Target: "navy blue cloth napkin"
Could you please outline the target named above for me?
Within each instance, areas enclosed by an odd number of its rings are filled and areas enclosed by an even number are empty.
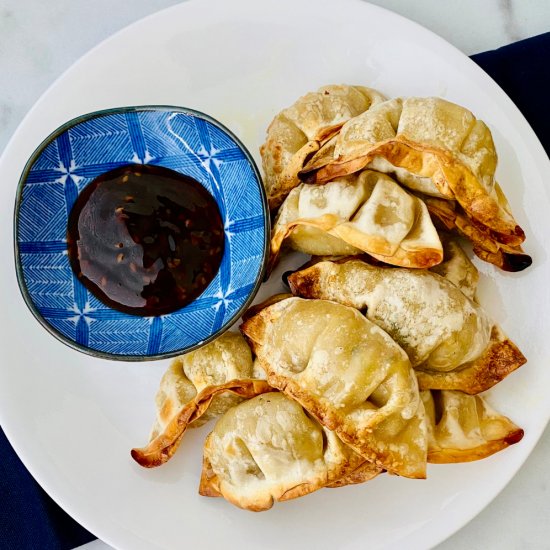
[[[532,127],[547,152],[550,156],[550,107],[548,103],[548,91],[550,87],[550,32],[514,43],[495,50],[474,55],[470,57],[497,82],[515,103]]]
[[[0,550],[61,550],[70,549],[90,541],[96,538],[74,521],[55,504],[32,478],[14,452],[0,428]],[[542,35],[515,43],[493,51],[477,54],[472,57],[508,94],[527,118],[548,153],[550,152],[550,109],[548,105],[548,91],[550,87],[550,32]]]
[[[91,541],[96,538],[72,519],[45,493],[28,472],[13,450],[1,428],[0,431],[0,550],[68,550]]]

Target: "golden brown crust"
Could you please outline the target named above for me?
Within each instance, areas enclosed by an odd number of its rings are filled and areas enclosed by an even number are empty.
[[[425,370],[446,371],[459,369],[461,365],[479,356],[488,344],[492,325],[478,305],[467,298],[455,284],[436,274],[425,270],[398,269],[374,266],[356,259],[343,262],[321,262],[303,271],[292,274],[288,279],[293,291],[302,297],[331,300],[366,312],[366,316],[389,334],[407,353],[413,367],[424,366]]]
[[[504,439],[496,441],[491,441],[477,447],[469,449],[450,449],[428,450],[428,463],[455,463],[477,461],[492,455],[518,442],[523,438],[524,430],[520,428],[516,430],[507,435]]]
[[[319,262],[288,277],[289,286],[294,294],[306,298],[335,300],[339,303],[367,312],[367,316],[390,334],[408,353],[415,369],[421,390],[432,389],[460,390],[470,394],[478,393],[491,387],[525,363],[526,359],[514,343],[509,340],[496,325],[489,321],[480,306],[455,289],[456,283],[452,284],[438,275],[423,271],[406,271],[369,265],[355,258],[345,258],[335,262]],[[463,319],[462,324],[446,330],[444,320],[456,322],[455,314]],[[432,346],[421,351],[427,336]],[[407,309],[415,309],[415,317],[407,316]],[[433,327],[427,333],[424,329],[432,323]],[[435,361],[431,353],[438,355]]]
[[[218,422],[205,441],[203,464],[199,493],[205,496],[222,496],[236,506],[253,511],[267,510],[275,503],[303,496],[355,473],[355,480],[367,480],[367,471],[373,476],[380,471],[372,465],[364,467],[365,459],[344,444],[335,434],[324,428],[313,418],[306,413],[299,404],[278,392],[263,395],[241,404],[227,412]]]
[[[253,348],[270,384],[301,404],[310,414],[366,459],[379,467],[410,478],[425,478],[424,446],[425,442],[424,414],[419,402],[415,377],[405,354],[385,333],[354,310],[334,303],[321,300],[308,301],[297,298],[290,298],[265,309],[242,325],[241,329]],[[375,398],[371,404],[345,405],[346,401],[355,402],[354,389],[364,385],[368,386],[372,396],[380,390],[381,402]],[[278,339],[283,326],[289,326],[291,337],[296,343],[295,351],[282,350],[283,345]],[[333,395],[329,388],[329,396],[324,397],[322,387],[333,388],[345,381],[346,385]],[[334,346],[340,350],[338,359],[330,359],[325,346]],[[315,362],[306,358],[308,353],[318,358]],[[337,332],[327,327],[330,319],[330,325],[338,326]],[[376,361],[380,361],[380,371],[370,361]],[[335,375],[336,364],[342,372]],[[362,362],[359,358],[361,353],[365,354]],[[399,435],[394,433],[399,424]],[[316,388],[311,385],[315,378]],[[313,328],[311,321],[318,323]],[[349,353],[354,355],[346,360]],[[387,367],[393,374],[386,372]]]
[[[373,105],[384,101],[385,97],[375,90],[361,86],[349,85],[326,85],[301,97],[291,106],[277,114],[267,129],[266,141],[260,149],[270,210],[278,208],[290,191],[299,184],[297,173],[311,157],[338,132],[345,122],[368,109]]]
[[[253,374],[253,363],[251,351],[246,342],[240,333],[227,331],[210,343],[198,349],[174,358],[162,377],[155,397],[156,417],[149,439],[153,439],[163,432],[174,416],[190,401],[205,388],[220,385],[232,380],[256,378]],[[201,417],[194,421],[191,427],[195,428],[222,414],[229,408],[239,402],[240,398],[230,393],[224,393],[215,397],[208,409]]]
[[[423,371],[421,366],[416,371],[419,384],[421,390],[437,389],[442,390],[459,390],[472,395],[488,390],[528,361],[515,344],[506,337],[497,325],[492,328],[490,344],[479,358],[471,362],[467,363],[456,372],[432,372]]]
[[[364,235],[358,235],[351,230],[339,230],[338,237],[355,247],[366,252],[375,258],[389,265],[412,268],[428,268],[440,263],[443,257],[442,249],[438,248],[406,251],[400,248],[395,254],[391,255],[384,254],[385,250],[385,242],[377,241],[375,236],[367,239]],[[283,242],[297,226],[307,226],[317,228],[333,235],[336,222],[331,215],[326,215],[314,220],[301,219],[287,225],[284,231],[274,233],[271,243],[271,253],[268,265],[268,273],[271,273],[277,263]]]
[[[271,145],[269,140],[261,147],[260,152],[265,159],[267,147],[272,147],[273,161],[277,168],[275,172],[276,180],[270,190],[268,197],[268,204],[271,211],[275,210],[281,205],[285,198],[291,190],[300,184],[297,174],[304,164],[309,155],[313,154],[319,147],[319,142],[308,142],[296,152],[289,163],[285,165],[284,163],[282,150],[280,144],[276,143]]]
[[[203,463],[198,491],[201,496],[214,497],[221,497],[222,495],[219,489],[219,480],[213,470],[208,457],[203,455]]]
[[[341,440],[359,453],[370,462],[383,469],[414,479],[426,479],[425,468],[420,465],[415,469],[410,469],[400,460],[396,458],[395,453],[389,452],[383,448],[379,448],[376,435],[372,428],[366,431],[351,429],[342,429],[342,422],[339,414],[320,403],[317,399],[313,398],[309,391],[305,391],[296,383],[285,377],[268,373],[268,379],[270,384],[298,402],[327,428],[337,433]],[[269,368],[264,364],[264,368],[267,372]]]
[[[396,166],[431,179],[441,192],[445,193],[449,187],[453,193],[452,199],[456,199],[468,215],[494,232],[495,237],[507,238],[516,244],[523,242],[526,236],[520,226],[509,216],[504,214],[496,201],[490,196],[471,171],[446,151],[409,140],[401,136],[374,145],[362,156],[349,160],[338,160],[314,171],[310,171],[307,165],[299,174],[300,179],[308,183],[322,184],[363,169],[377,156],[381,156]]]
[[[254,305],[249,308],[245,312],[242,317],[243,322],[258,314],[262,310],[267,307],[292,296],[290,293],[279,293],[268,298],[262,302]]]
[[[228,392],[247,399],[273,390],[265,380],[234,380],[220,386],[214,386],[206,388],[180,410],[161,433],[151,441],[146,447],[132,449],[131,456],[140,465],[148,468],[160,466],[169,460],[176,451],[190,423],[199,418],[206,412],[214,397],[224,392]]]
[[[394,256],[387,256],[373,252],[369,252],[370,255],[380,261],[390,266],[420,269],[427,269],[440,263],[442,258],[442,252],[438,249],[427,249],[422,251],[410,251],[406,253],[399,251]]]
[[[532,262],[531,257],[523,252],[521,246],[508,244],[507,242],[501,242],[485,227],[468,217],[459,206],[450,201],[425,196],[424,200],[433,219],[446,230],[454,232],[465,237],[472,242],[474,252],[479,258],[504,270],[514,272],[523,270],[530,266]],[[502,237],[501,241],[510,240]]]
[[[477,225],[487,242],[479,256],[505,269],[517,271],[526,268],[530,260],[517,249],[525,239],[524,232],[514,219],[505,197],[494,177],[497,157],[490,131],[486,125],[466,109],[438,98],[407,98],[387,101],[352,119],[345,124],[334,141],[332,159],[329,151],[315,155],[299,174],[301,180],[308,183],[322,184],[367,168],[395,175],[400,182],[417,192],[449,201],[457,201],[464,217],[463,226]],[[498,250],[490,250],[488,242]]]
[[[422,391],[421,395],[427,413],[429,438],[428,453],[428,461],[432,463],[445,463],[468,462],[482,459],[518,442],[522,439],[524,432],[508,418],[494,411],[487,403],[481,395],[472,396],[459,391],[444,391]]]
[[[364,463],[354,470],[341,478],[325,486],[328,488],[337,488],[345,486],[364,483],[373,479],[384,471],[372,463],[365,461]]]
[[[469,298],[474,300],[479,278],[479,272],[456,240],[448,234],[440,234],[444,251],[444,258],[442,263],[432,267],[430,271],[434,272],[450,281],[456,286]]]
[[[327,260],[321,260],[313,264],[304,266],[288,276],[287,281],[293,295],[309,299],[320,298],[324,297],[324,293],[321,280],[316,270],[310,268],[314,268],[317,264]],[[338,302],[353,308],[353,302],[349,300],[343,299]],[[355,257],[348,257],[333,261],[340,263],[353,259],[358,259]]]
[[[325,255],[347,255],[363,251],[384,262],[395,266],[417,268],[428,268],[441,262],[443,258],[442,246],[425,204],[417,197],[405,190],[389,176],[370,170],[366,170],[349,177],[332,181],[323,186],[307,185],[302,184],[291,192],[281,207],[272,232],[271,249],[268,272],[275,266],[284,241],[288,239],[291,247],[306,254]]]

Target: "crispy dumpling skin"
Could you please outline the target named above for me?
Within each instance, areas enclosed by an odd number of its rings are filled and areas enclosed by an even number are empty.
[[[260,149],[265,177],[265,182],[270,208],[275,209],[281,204],[286,196],[299,182],[297,174],[302,169],[307,158],[340,129],[346,121],[368,109],[373,105],[384,101],[385,97],[377,91],[361,86],[337,85],[327,85],[298,99],[293,105],[280,112],[268,127],[266,141]]]
[[[428,461],[432,463],[451,463],[475,461],[489,456],[521,440],[524,432],[509,419],[499,414],[490,407],[481,395],[472,396],[458,391],[447,391],[422,391],[421,396],[424,403],[428,420]]]
[[[332,300],[365,311],[367,317],[383,329],[404,349],[416,371],[421,389],[454,389],[473,394],[486,390],[527,361],[519,350],[488,318],[479,305],[468,298],[458,287],[439,275],[426,270],[412,270],[375,266],[357,259],[324,261],[288,276],[288,282],[294,294],[308,298]]]
[[[500,249],[504,246],[507,254],[523,254],[519,247],[525,238],[524,232],[514,219],[504,196],[494,180],[497,158],[490,130],[467,109],[439,98],[393,99],[376,105],[368,111],[348,121],[330,146],[333,152],[332,157],[321,151],[305,167],[300,174],[301,180],[310,183],[324,183],[365,168],[392,174],[404,185],[419,193],[448,200],[456,200],[467,218],[475,225],[479,226],[493,246]],[[492,261],[486,255],[485,260]]]
[[[295,399],[311,414],[357,452],[378,466],[398,475],[414,478],[425,478],[426,456],[426,433],[423,408],[419,398],[417,381],[406,354],[387,334],[360,314],[357,310],[324,300],[304,300],[292,297],[267,307],[242,325],[241,329],[251,344],[261,366],[266,372],[268,383]]]
[[[246,380],[254,378],[254,371],[251,351],[241,334],[236,332],[226,332],[217,339],[203,347],[174,359],[163,376],[155,398],[156,406],[156,419],[150,435],[150,447],[146,454],[152,455],[154,449],[158,450],[166,443],[160,444],[176,437],[175,433],[171,436],[174,426],[178,426],[177,434],[178,438],[188,426],[197,427],[218,416],[241,401],[238,392],[228,391],[217,392],[210,398],[209,388],[220,387],[235,379]],[[171,454],[178,447],[170,444]],[[200,403],[201,414],[196,414],[196,409]],[[208,399],[208,407],[203,406]]]
[[[479,280],[479,272],[455,237],[449,234],[443,233],[439,234],[443,247],[443,261],[439,264],[432,266],[429,270],[447,279],[460,289],[467,297],[474,301]],[[387,267],[387,264],[367,254],[361,253],[353,255],[313,255],[311,259],[299,268],[299,272],[322,261],[346,262],[351,259],[355,259],[363,261],[371,265],[382,267]],[[290,276],[292,272],[288,272],[284,278]]]
[[[349,473],[337,480],[326,485],[327,488],[336,488],[343,487],[347,485],[352,485],[361,484],[369,481],[384,471],[371,462],[365,460],[365,462]]]
[[[362,310],[367,309],[367,317],[387,332],[406,352],[414,367],[424,365],[432,370],[443,371],[453,370],[467,361],[477,358],[486,347],[490,336],[490,322],[479,306],[471,301],[454,285],[439,275],[423,270],[396,269],[389,267],[373,266],[356,258],[348,261],[320,262],[305,270],[296,272],[289,276],[289,283],[294,293],[307,298],[328,299]],[[454,349],[441,349],[448,340]]]
[[[240,333],[228,331],[212,342],[198,349],[175,358],[171,363],[161,380],[155,399],[157,411],[157,418],[150,437],[151,440],[162,431],[180,409],[206,387],[220,385],[235,379],[247,379],[252,378],[253,368],[252,354],[248,345]],[[197,427],[225,412],[229,408],[240,401],[236,396],[229,394],[223,394],[216,397],[211,404],[208,410],[192,427]]]
[[[422,390],[432,389],[447,390],[458,390],[473,395],[480,393],[494,386],[519,367],[526,363],[526,358],[514,343],[506,336],[498,325],[492,325],[489,343],[478,358],[462,365],[456,371],[440,372],[426,369],[420,365],[416,370],[419,385]]]
[[[368,464],[364,467],[365,459],[348,447],[332,432],[307,415],[299,403],[277,391],[258,396],[231,409],[219,420],[205,441],[203,464],[199,493],[205,496],[222,496],[234,505],[253,511],[267,510],[277,501],[283,501],[299,497],[336,482],[361,467],[373,477],[380,471],[375,466]]]
[[[447,279],[460,289],[469,299],[474,300],[477,287],[479,280],[479,272],[456,240],[447,235],[440,235],[443,244],[444,256],[443,261],[439,264],[430,268],[431,271]]]
[[[220,385],[206,387],[190,401],[180,408],[163,430],[156,435],[145,447],[132,449],[131,456],[141,466],[149,468],[160,466],[169,460],[177,450],[188,427],[205,414],[216,397],[229,393],[241,399],[248,399],[273,390],[265,380],[255,379],[246,379],[244,380],[233,380]]]
[[[523,252],[522,246],[516,245],[512,246],[501,242],[496,242],[491,232],[485,227],[471,219],[456,202],[432,197],[425,197],[423,199],[437,227],[465,237],[472,243],[474,253],[483,260],[496,266],[505,271],[514,272],[521,271],[532,265],[532,258]],[[501,193],[499,185],[495,182],[495,191]]]
[[[280,209],[272,234],[270,266],[274,265],[282,245],[286,239],[292,248],[304,253],[318,256],[355,254],[365,252],[389,264],[407,267],[426,268],[440,263],[444,257],[440,239],[423,202],[403,188],[388,176],[374,171],[366,170],[346,177],[332,181],[322,186],[302,184],[291,191]]]

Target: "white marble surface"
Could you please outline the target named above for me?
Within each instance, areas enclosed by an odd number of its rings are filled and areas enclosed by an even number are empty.
[[[0,149],[1,151],[23,116],[52,81],[91,47],[117,30],[145,15],[174,4],[176,0],[58,0],[0,0]],[[550,549],[550,497],[548,489],[550,485],[550,429],[547,429],[538,445],[520,472],[493,502],[469,524],[438,547],[438,550],[477,550],[495,548],[506,550]],[[523,38],[550,31],[550,0],[544,0],[394,0],[373,0],[374,4],[383,6],[414,20],[434,31],[468,54],[495,48]],[[86,550],[107,550],[109,546],[97,541],[86,546]]]

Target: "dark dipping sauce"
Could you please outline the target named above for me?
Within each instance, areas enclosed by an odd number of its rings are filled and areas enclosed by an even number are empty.
[[[224,251],[224,235],[222,219],[216,202],[200,183],[190,177],[163,167],[148,165],[128,165],[108,172],[95,179],[79,195],[70,213],[68,224],[68,254],[73,271],[88,290],[109,307],[130,314],[142,316],[157,316],[175,311],[190,303],[204,291],[218,271]]]

